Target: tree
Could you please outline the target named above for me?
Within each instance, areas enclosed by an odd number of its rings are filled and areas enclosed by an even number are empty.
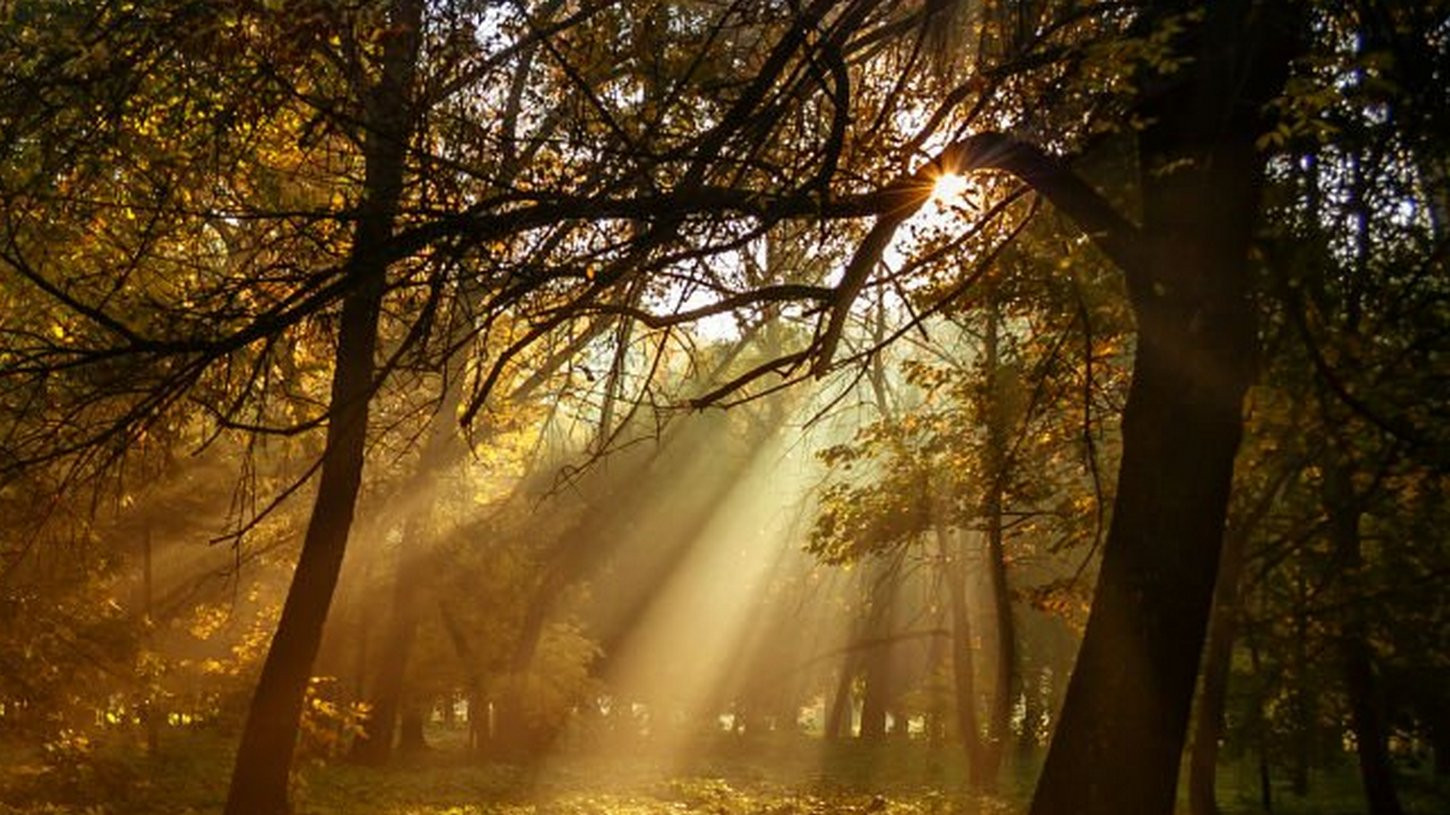
[[[1177,765],[1217,568],[1245,391],[1254,378],[1253,242],[1270,152],[1294,158],[1306,95],[1282,93],[1306,41],[1363,33],[1390,43],[1418,101],[1438,86],[1438,62],[1403,44],[1402,28],[1424,40],[1438,20],[1364,1],[1347,17],[1314,6],[1236,0],[1200,9],[1191,4],[983,3],[981,15],[949,16],[973,4],[818,0],[799,6],[668,7],[652,3],[518,4],[516,19],[500,20],[486,4],[391,2],[350,6],[225,4],[214,14],[187,3],[88,10],[66,3],[31,6],[8,16],[5,146],[6,268],[43,307],[9,333],[5,398],[27,417],[7,437],[6,473],[50,462],[108,464],[165,413],[198,404],[216,427],[251,433],[297,433],[328,426],[314,519],[240,758],[238,778],[266,777],[246,794],[260,813],[282,809],[293,726],[344,548],[366,450],[369,395],[419,356],[467,356],[471,390],[458,406],[463,422],[484,414],[501,379],[530,365],[528,350],[602,316],[621,317],[613,336],[623,346],[648,333],[661,350],[687,344],[671,330],[705,316],[808,310],[817,327],[811,338],[695,397],[695,406],[713,405],[774,378],[797,381],[870,356],[848,331],[856,301],[914,278],[941,283],[932,251],[894,271],[884,261],[891,240],[943,170],[1010,173],[1046,198],[1122,270],[1139,330],[1132,385],[1124,412],[1122,460],[1093,610],[1033,811],[1165,812],[1172,804]],[[790,220],[824,224],[821,247],[852,247],[841,275],[762,281],[723,261]],[[329,405],[281,420],[265,386],[288,343],[328,344],[339,331]],[[477,280],[473,338],[439,339],[433,324],[456,280]],[[1100,193],[1062,155],[1106,156],[1117,171]],[[1433,156],[1435,117],[1407,114],[1411,153]],[[927,73],[928,30],[956,34],[935,45],[957,68]],[[1006,236],[996,202],[972,222],[971,235]],[[975,265],[926,309],[943,309],[978,278]],[[1424,440],[1426,420],[1414,414],[1386,430]],[[612,369],[606,404],[613,413],[624,370]],[[380,323],[397,343],[378,361]],[[34,409],[60,394],[63,410]],[[44,23],[62,35],[34,40]],[[1427,157],[1422,177],[1444,171]],[[848,224],[874,217],[864,235]]]
[[[374,385],[379,316],[389,268],[384,250],[390,238],[403,191],[405,155],[411,138],[412,119],[409,104],[421,41],[423,3],[401,0],[388,8],[387,33],[382,36],[379,74],[364,95],[364,191],[345,273],[351,290],[343,297],[326,441],[316,499],[294,577],[247,717],[225,810],[228,815],[255,815],[288,812],[287,787],[302,704],[346,546],[363,467],[369,403]]]

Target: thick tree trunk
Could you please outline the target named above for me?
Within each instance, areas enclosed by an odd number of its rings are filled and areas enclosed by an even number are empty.
[[[1233,459],[1240,437],[1239,408],[1243,387],[1206,388],[1178,366],[1177,342],[1154,336],[1165,328],[1145,321],[1124,421],[1124,455],[1119,478],[1119,490],[1094,602],[1059,724],[1033,803],[1032,815],[1066,815],[1070,813],[1171,813],[1173,806],[1178,767],[1218,559]]]
[[[369,128],[365,148],[366,203],[360,216],[347,271],[355,282],[343,300],[326,442],[317,495],[294,576],[248,712],[225,807],[225,815],[287,815],[289,775],[305,693],[345,551],[361,478],[367,432],[368,403],[372,391],[378,320],[386,274],[384,250],[401,193],[405,150],[408,136],[407,95],[416,61],[423,4],[417,0],[397,0],[391,10],[392,28],[385,39],[382,76],[368,99]]]
[[[1255,150],[1260,109],[1282,88],[1285,66],[1262,39],[1291,37],[1279,20],[1263,19],[1255,5],[1246,0],[1199,6],[1205,16],[1178,40],[1190,64],[1146,90],[1140,112],[1150,124],[1140,137],[1144,221],[1139,268],[1126,270],[1139,333],[1132,381],[1122,422],[1123,444],[1117,491],[1093,605],[1057,729],[1032,804],[1031,815],[1168,815],[1174,808],[1179,767],[1223,538],[1234,459],[1242,434],[1242,399],[1254,373],[1255,329],[1248,293],[1248,245],[1258,213],[1262,159]],[[1146,12],[1142,22],[1149,25],[1189,6],[1174,3]]]

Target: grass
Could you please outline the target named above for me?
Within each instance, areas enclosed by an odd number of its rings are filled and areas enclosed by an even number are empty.
[[[442,748],[386,768],[369,768],[340,763],[307,762],[293,787],[297,815],[812,815],[1007,815],[1025,810],[1036,766],[1007,773],[999,798],[976,795],[965,790],[960,756],[954,749],[904,741],[878,745],[834,744],[798,737],[750,741],[722,738],[686,758],[654,754],[645,749],[616,749],[603,756],[576,745],[542,763],[525,765],[480,762],[437,733]],[[233,739],[212,732],[169,733],[158,756],[148,756],[133,740],[91,746],[66,760],[46,762],[37,750],[0,744],[0,815],[213,815],[221,811],[233,755]],[[1300,798],[1276,787],[1274,812],[1283,815],[1333,815],[1365,811],[1351,763],[1315,778],[1311,796]],[[1220,801],[1226,815],[1260,813],[1254,773],[1232,766],[1221,773]],[[1450,786],[1421,775],[1403,778],[1402,790],[1409,813],[1450,812]]]

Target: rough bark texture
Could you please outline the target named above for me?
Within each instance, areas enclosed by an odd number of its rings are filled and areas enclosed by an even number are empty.
[[[1168,76],[1145,77],[1140,113],[1149,124],[1139,141],[1144,219],[1136,268],[1125,269],[1139,332],[1132,381],[1122,423],[1123,449],[1113,513],[1087,627],[1056,732],[1031,806],[1031,815],[1169,815],[1174,807],[1179,765],[1218,566],[1235,454],[1242,434],[1242,398],[1254,374],[1255,329],[1248,295],[1248,247],[1258,210],[1263,161],[1254,148],[1261,109],[1282,87],[1287,58],[1275,42],[1292,38],[1292,31],[1257,5],[1246,0],[1197,6],[1204,14],[1176,43],[1191,62]],[[1168,14],[1188,10],[1189,4],[1162,3],[1145,10],[1142,22],[1151,29]]]
[[[293,579],[249,709],[225,807],[225,815],[285,815],[289,812],[288,781],[306,689],[343,559],[360,483],[367,432],[368,403],[372,391],[378,320],[387,269],[383,249],[390,235],[402,187],[405,149],[408,136],[407,95],[416,62],[422,2],[397,0],[391,8],[392,27],[384,41],[383,66],[379,82],[368,95],[365,153],[365,202],[359,217],[346,273],[356,280],[342,306],[327,439],[316,498]]]

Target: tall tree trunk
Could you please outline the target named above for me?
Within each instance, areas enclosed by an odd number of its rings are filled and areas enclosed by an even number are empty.
[[[1434,719],[1430,723],[1428,735],[1433,753],[1433,772],[1435,777],[1441,779],[1450,778],[1450,716],[1443,710],[1437,710],[1434,715]]]
[[[968,768],[968,777],[972,787],[980,787],[983,763],[981,737],[976,708],[975,671],[967,587],[967,574],[960,545],[949,549],[945,537],[942,533],[943,551],[952,551],[947,573],[951,623],[951,651],[955,699],[956,722]]]
[[[857,738],[864,741],[880,741],[886,734],[888,697],[891,681],[891,650],[889,645],[877,643],[873,645],[863,657],[864,663],[862,698],[859,728]]]
[[[153,535],[151,523],[148,518],[142,531],[143,563],[143,596],[142,601],[145,630],[144,638],[148,652],[154,650],[155,641]],[[159,752],[160,725],[163,715],[156,687],[157,677],[148,675],[140,713],[141,722],[145,731],[147,757],[155,758]]]
[[[1000,360],[999,335],[1000,312],[995,287],[987,285],[987,323],[984,345],[984,365],[987,384],[986,494],[984,510],[986,557],[994,614],[996,652],[994,666],[994,682],[978,787],[987,792],[995,791],[1010,734],[1011,708],[1017,692],[1016,638],[1004,545],[1003,515],[1008,465],[1007,458],[1008,432],[1003,398],[1003,372]]]
[[[1260,804],[1263,811],[1267,813],[1273,811],[1272,779],[1269,759],[1270,751],[1268,718],[1265,714],[1265,706],[1262,691],[1255,701],[1254,714],[1254,725],[1256,744],[1258,777],[1260,788]],[[1256,676],[1263,674],[1259,647],[1251,639],[1248,644],[1252,668]]]
[[[1292,746],[1291,791],[1299,797],[1307,796],[1309,791],[1312,743],[1317,726],[1317,713],[1307,687],[1309,628],[1308,612],[1309,588],[1306,577],[1301,570],[1294,577],[1295,601],[1293,611],[1294,641],[1290,652],[1291,677],[1295,683],[1290,693],[1289,712],[1293,729]]]
[[[225,807],[225,815],[287,815],[289,775],[305,693],[346,548],[360,482],[367,435],[368,402],[372,393],[379,313],[386,280],[385,246],[390,236],[402,189],[406,147],[410,130],[407,99],[416,65],[423,3],[419,0],[395,0],[390,9],[391,26],[383,42],[382,74],[368,95],[365,152],[365,196],[346,273],[355,281],[343,300],[326,441],[317,495],[293,579],[248,712]]]
[[[1191,815],[1219,815],[1215,791],[1219,745],[1222,737],[1232,655],[1239,615],[1238,586],[1246,555],[1247,533],[1240,530],[1226,536],[1214,598],[1206,651],[1203,679],[1194,716],[1193,740],[1190,749],[1189,784],[1189,808]]]
[[[895,664],[895,649],[892,642],[892,634],[895,623],[895,610],[900,582],[900,561],[882,562],[870,577],[863,576],[871,605],[868,614],[869,647],[861,654],[863,681],[862,704],[858,739],[870,741],[881,740],[886,734],[887,712],[896,691]]]
[[[1191,815],[1219,815],[1215,792],[1219,745],[1222,739],[1232,656],[1242,609],[1239,583],[1246,562],[1249,536],[1275,504],[1281,487],[1300,468],[1296,465],[1284,468],[1259,494],[1252,505],[1233,523],[1225,536],[1219,572],[1213,599],[1202,684],[1194,716],[1193,740],[1190,748],[1189,801]]]
[[[1038,732],[1043,713],[1043,701],[1039,683],[1041,675],[1039,670],[1035,669],[1024,674],[1019,670],[1019,676],[1025,676],[1026,680],[1023,686],[1024,713],[1022,730],[1017,741],[1017,761],[1019,766],[1025,766],[1029,764],[1033,755],[1039,747]]]
[[[376,765],[386,763],[391,756],[394,733],[402,703],[405,678],[419,620],[426,565],[423,557],[417,550],[424,545],[426,524],[422,517],[427,510],[414,508],[404,525],[403,540],[395,577],[392,612],[382,644],[377,653],[377,674],[372,687],[370,712],[353,750],[354,757],[364,763]]]
[[[1190,63],[1170,76],[1147,77],[1140,113],[1150,123],[1139,139],[1144,220],[1139,268],[1126,270],[1138,334],[1132,381],[1122,422],[1123,445],[1116,497],[1093,604],[1060,719],[1031,807],[1031,815],[1168,815],[1174,808],[1179,767],[1222,544],[1234,460],[1242,433],[1242,398],[1254,375],[1255,328],[1249,296],[1248,247],[1259,209],[1263,160],[1255,148],[1261,109],[1282,89],[1288,56],[1264,45],[1293,37],[1293,30],[1249,0],[1208,4],[1164,3],[1146,11],[1142,22],[1150,26],[1191,7],[1203,14],[1176,42]]]
[[[852,734],[853,703],[852,696],[854,681],[857,670],[857,661],[855,653],[848,651],[842,658],[842,663],[835,692],[824,725],[824,736],[828,739],[849,739]]]
[[[405,700],[401,707],[399,730],[399,752],[405,755],[414,755],[428,749],[424,734],[424,727],[427,716],[427,707],[422,699],[410,698]]]
[[[1387,730],[1373,666],[1366,624],[1361,603],[1352,597],[1347,600],[1340,632],[1340,653],[1345,684],[1350,706],[1350,722],[1356,741],[1359,770],[1370,815],[1399,815],[1403,812],[1395,787],[1386,738]],[[1361,502],[1355,494],[1346,462],[1341,459],[1331,462],[1325,469],[1324,484],[1325,504],[1335,551],[1344,574],[1350,580],[1356,579],[1363,566],[1360,531]]]
[[[431,545],[431,519],[435,506],[433,498],[445,469],[463,457],[464,446],[457,427],[457,415],[463,399],[463,367],[460,354],[449,361],[444,377],[444,390],[437,411],[430,421],[429,433],[415,471],[404,491],[411,502],[404,522],[394,581],[393,606],[384,640],[377,656],[377,674],[372,690],[372,711],[365,723],[363,733],[354,747],[354,756],[363,763],[381,764],[390,759],[394,730],[402,704],[405,679],[421,615],[421,604],[426,590],[428,563],[427,551]],[[416,734],[421,742],[421,727]]]

